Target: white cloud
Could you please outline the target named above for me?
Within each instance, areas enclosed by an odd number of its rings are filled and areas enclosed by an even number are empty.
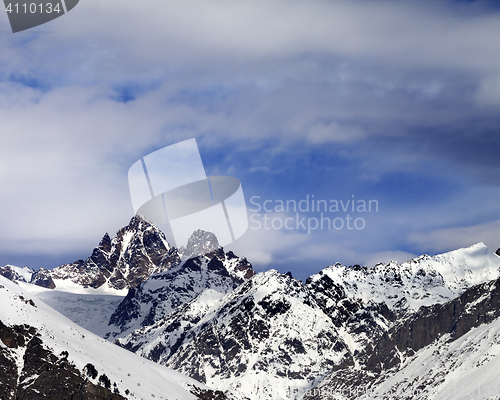
[[[74,12],[52,22],[51,29],[66,33],[55,38],[50,35],[42,35],[32,47],[47,50],[48,42],[66,46],[72,42],[84,41],[86,50],[94,49],[92,56],[82,60],[89,66],[103,68],[115,65],[116,57],[126,57],[130,67],[155,65],[158,61],[170,63],[192,61],[200,57],[215,61],[221,57],[239,60],[286,57],[315,52],[357,57],[368,57],[408,66],[440,66],[481,69],[498,69],[500,43],[495,39],[500,33],[499,12],[464,14],[456,4],[442,2],[434,5],[427,2],[363,1],[337,2],[288,0],[240,2],[225,0],[193,0],[177,1],[151,0],[147,7],[134,1],[112,0],[104,2],[88,0],[85,4],[81,3]]]
[[[288,232],[284,230],[267,229],[252,229],[250,224],[250,227],[242,237],[228,246],[225,250],[231,250],[239,255],[243,255],[252,263],[256,266],[262,268],[267,267],[278,261],[280,258],[284,258],[284,254],[292,255],[296,253],[298,248],[307,248],[310,244],[310,235],[297,232]]]
[[[481,81],[475,94],[476,101],[479,105],[494,106],[500,106],[500,75],[495,75],[493,76],[487,76],[483,77]]]
[[[406,2],[262,0],[239,2],[227,0],[151,0],[146,3],[128,0],[84,0],[69,14],[43,26],[54,33],[0,35],[0,120],[2,125],[0,152],[0,196],[1,214],[0,250],[37,252],[87,248],[107,229],[111,234],[128,220],[131,210],[125,170],[144,153],[195,136],[203,145],[214,149],[223,141],[256,151],[262,141],[276,139],[275,149],[287,150],[299,142],[311,145],[360,141],[372,134],[362,123],[367,121],[379,123],[377,134],[385,134],[385,123],[406,121],[408,125],[426,124],[438,126],[465,118],[470,114],[421,106],[421,102],[401,101],[404,89],[425,97],[439,96],[443,85],[432,78],[426,84],[406,82],[405,74],[415,70],[439,70],[446,76],[457,71],[470,73],[474,79],[486,77],[477,95],[481,101],[495,103],[498,90],[495,77],[500,75],[500,17],[499,13],[463,15],[447,2],[435,5]],[[358,255],[344,244],[312,243],[309,236],[271,231],[262,233],[248,233],[249,251],[239,252],[260,263],[269,264],[286,251],[305,258],[307,251],[337,261],[345,258],[359,263]],[[121,86],[146,87],[135,100],[125,103],[113,100]],[[35,90],[15,81],[31,80]],[[5,13],[0,27],[8,31]],[[393,157],[408,158],[408,152]],[[257,166],[269,172],[268,165]]]
[[[349,142],[358,140],[364,138],[365,134],[360,130],[356,128],[342,126],[335,122],[333,122],[327,125],[321,122],[315,124],[309,128],[307,137],[314,143],[333,142]]]
[[[257,64],[260,70],[281,64],[278,68],[286,71],[291,59],[308,55],[364,60],[369,60],[383,65],[410,68],[446,68],[484,73],[498,72],[500,63],[500,44],[496,39],[500,34],[500,12],[468,13],[452,2],[440,2],[434,5],[428,2],[364,1],[343,1],[255,0],[251,2],[236,2],[228,0],[185,0],[181,2],[170,0],[150,0],[146,8],[141,2],[118,0],[101,1],[88,0],[71,13],[44,26],[55,33],[38,35],[24,44],[21,36],[2,35],[2,60],[5,69],[20,74],[38,68],[46,75],[75,82],[118,81],[132,77],[138,80],[166,77],[172,69],[229,72],[254,68]],[[4,14],[3,27],[7,28],[7,20]],[[259,81],[269,81],[264,75]]]
[[[470,246],[479,242],[486,244],[492,251],[496,251],[500,246],[500,220],[496,220],[490,222],[468,226],[439,229],[424,233],[414,233],[409,235],[409,239],[410,243],[426,248],[429,252],[434,253],[443,252]]]

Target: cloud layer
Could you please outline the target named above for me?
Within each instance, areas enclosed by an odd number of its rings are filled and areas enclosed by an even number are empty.
[[[499,194],[500,50],[500,12],[487,2],[307,1],[290,0],[239,2],[223,0],[152,1],[148,2],[86,0],[66,16],[25,33],[9,34],[6,14],[0,18],[0,119],[1,123],[0,262],[12,262],[11,257],[22,263],[24,254],[46,260],[47,254],[86,257],[105,231],[112,233],[128,222],[132,212],[126,178],[127,169],[144,154],[184,139],[197,138],[207,173],[236,176],[241,180],[247,199],[255,195],[270,199],[300,199],[313,194],[324,199],[378,199],[381,211],[367,216],[366,229],[359,231],[317,231],[309,234],[279,230],[249,232],[233,247],[263,268],[274,266],[306,275],[336,261],[348,263],[372,262],[376,256],[405,257],[412,254],[442,251],[484,240],[493,247],[498,212],[495,200]]]

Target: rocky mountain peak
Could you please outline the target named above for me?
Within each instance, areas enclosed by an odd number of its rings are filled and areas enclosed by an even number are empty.
[[[62,265],[48,272],[57,287],[57,281],[68,280],[85,287],[96,288],[105,287],[116,290],[121,290],[136,286],[153,274],[166,270],[179,263],[179,258],[176,251],[167,241],[164,233],[140,215],[135,215],[125,227],[121,228],[113,238],[106,233],[100,241],[98,246],[93,249],[91,256],[84,261],[78,260],[71,264]]]
[[[187,260],[187,259],[210,253],[220,248],[216,234],[199,229],[192,233],[188,240],[186,247],[182,247],[178,250],[182,260]]]
[[[110,252],[111,250],[111,239],[108,234],[107,231],[99,243],[98,247],[102,248],[105,252]]]
[[[56,286],[51,276],[51,275],[50,271],[42,267],[39,271],[35,272],[32,276],[31,281],[32,284],[50,289],[54,289]]]

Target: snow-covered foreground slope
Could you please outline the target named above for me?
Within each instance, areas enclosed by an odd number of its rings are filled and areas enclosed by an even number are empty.
[[[81,372],[88,363],[93,364],[99,373],[105,373],[108,378],[117,385],[119,392],[123,396],[127,389],[130,393],[127,397],[145,399],[153,398],[160,399],[196,399],[194,395],[189,392],[189,385],[205,388],[202,384],[179,373],[165,367],[142,358],[115,345],[83,329],[14,283],[0,276],[0,321],[7,326],[20,326],[26,324],[35,328],[44,344],[56,354],[68,351],[68,358]],[[17,354],[12,350],[13,357],[17,359],[18,367],[22,369],[23,359],[23,354]],[[38,378],[34,375],[33,382]]]

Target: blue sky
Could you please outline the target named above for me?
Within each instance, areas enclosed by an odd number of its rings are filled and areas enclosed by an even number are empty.
[[[241,180],[251,217],[250,198],[300,201],[308,196],[328,200],[377,200],[379,212],[363,213],[364,229],[317,229],[308,234],[302,229],[252,229],[227,248],[247,257],[258,271],[274,268],[304,278],[335,262],[369,264],[394,259],[402,261],[423,253],[434,254],[484,241],[493,251],[500,247],[500,132],[500,12],[493,2],[441,1],[270,1],[188,0],[181,2],[153,0],[149,2],[84,0],[68,15],[23,33],[10,34],[7,15],[0,16],[0,187],[0,263],[50,268],[88,256],[105,232],[113,234],[128,222],[133,212],[127,185],[127,169],[138,159],[158,148],[195,137],[208,175],[231,175]],[[287,214],[268,213],[268,218],[320,218],[318,213]],[[327,214],[327,218],[346,218],[347,212]]]

